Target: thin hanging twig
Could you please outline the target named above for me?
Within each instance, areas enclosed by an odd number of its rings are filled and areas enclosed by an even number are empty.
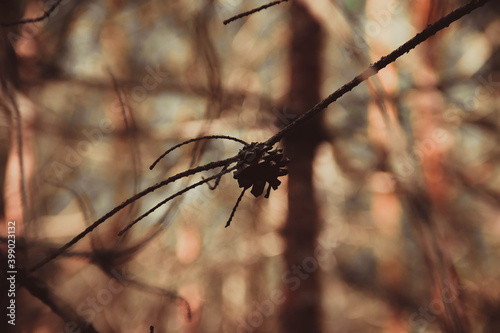
[[[274,1],[267,4],[251,10],[246,12],[241,13],[223,21],[224,26],[225,25],[239,19],[257,12],[268,8],[281,3],[283,2],[287,2],[289,0],[281,0],[277,1]]]
[[[234,207],[233,208],[229,218],[225,226],[225,228],[229,227],[232,220],[235,214],[237,208],[243,197],[245,193],[248,188],[244,188],[238,198],[236,202]]]
[[[184,145],[194,142],[202,140],[211,139],[223,139],[235,141],[241,143],[246,146],[250,145],[246,142],[240,139],[234,137],[222,135],[208,135],[210,136],[205,136],[191,139],[187,140],[172,147],[165,152],[159,157],[154,162],[149,168],[151,170],[156,166],[158,162],[168,154],[174,150]]]

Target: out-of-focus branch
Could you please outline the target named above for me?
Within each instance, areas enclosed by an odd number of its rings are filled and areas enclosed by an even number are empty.
[[[287,2],[289,0],[280,0],[278,1],[274,1],[267,4],[243,13],[234,16],[228,19],[223,21],[224,25],[228,25],[227,24],[239,19],[257,12],[268,8],[281,3],[283,2]]]
[[[89,323],[88,323],[75,312],[74,312],[70,306],[56,296],[42,280],[32,276],[26,271],[18,269],[18,281],[28,292],[46,305],[57,315],[66,322],[73,322],[79,327],[81,332],[90,333],[97,333],[98,331]],[[7,261],[5,257],[2,256],[2,260],[5,258],[5,262]]]

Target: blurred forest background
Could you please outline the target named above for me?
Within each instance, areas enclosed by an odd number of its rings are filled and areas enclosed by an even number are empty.
[[[280,144],[291,161],[282,185],[267,198],[245,195],[229,228],[223,228],[240,193],[237,182],[227,174],[213,192],[206,185],[190,191],[144,219],[121,238],[117,231],[167,196],[202,178],[199,174],[157,190],[112,217],[60,257],[30,275],[18,275],[16,332],[149,332],[152,325],[156,332],[500,332],[500,323],[500,43],[500,1],[491,1],[409,52],[288,136]],[[185,146],[169,155],[152,171],[147,167],[167,149],[180,142],[202,135],[225,134],[250,142],[265,141],[293,119],[436,20],[465,3],[460,0],[296,0],[283,3],[226,25],[223,20],[266,3],[258,0],[63,0],[49,18],[41,22],[0,28],[0,184],[4,194],[0,205],[1,235],[6,235],[7,221],[17,221],[17,265],[29,269],[117,205],[139,191],[188,168],[235,155],[242,145],[218,139]],[[10,22],[43,14],[55,1],[1,1],[0,22]],[[5,310],[5,264],[2,255],[2,306]],[[183,300],[190,304],[192,319]]]

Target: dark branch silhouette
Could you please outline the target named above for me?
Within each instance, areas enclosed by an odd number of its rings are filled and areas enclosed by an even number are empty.
[[[71,240],[56,251],[44,259],[39,263],[30,269],[30,272],[34,272],[48,263],[60,255],[66,250],[75,244],[112,216],[127,206],[159,188],[176,181],[194,174],[230,164],[237,161],[237,157],[233,157],[221,161],[213,162],[187,170],[166,179],[140,192],[126,200],[114,208],[109,212],[100,218]]]
[[[239,19],[253,14],[257,12],[268,8],[281,3],[283,2],[287,2],[289,0],[282,0],[278,1],[274,1],[265,5],[262,6],[243,13],[236,15],[228,19],[223,21],[224,26],[225,25]]]
[[[174,150],[182,146],[190,143],[208,139],[223,139],[235,141],[241,143],[246,146],[250,144],[240,139],[234,137],[222,135],[211,135],[209,136],[205,136],[197,138],[190,139],[176,145],[169,149],[165,152],[156,160],[154,162],[149,168],[151,170],[156,166],[158,162],[168,154]]]
[[[56,8],[60,5],[63,0],[58,0],[47,10],[44,13],[44,14],[38,17],[30,19],[23,19],[18,21],[8,22],[0,22],[0,25],[5,27],[19,25],[31,23],[40,22],[48,18]]]
[[[213,179],[219,179],[223,175],[232,171],[236,169],[236,166],[228,169],[226,167],[224,170],[217,174],[213,176],[206,178],[183,189],[170,196],[163,200],[145,213],[133,221],[117,234],[121,236],[133,226],[138,222],[144,218],[169,201],[182,194],[190,190],[203,184],[208,182]]]
[[[367,69],[333,93],[310,109],[298,117],[272,137],[266,141],[266,144],[271,146],[278,142],[293,129],[314,116],[351,90],[372,76],[404,54],[408,52],[435,34],[474,10],[482,6],[492,0],[474,0],[459,8],[445,16],[433,24],[429,26],[388,55],[381,58]]]
[[[229,218],[225,226],[225,228],[229,227],[232,220],[234,216],[238,206],[242,199],[247,189],[248,188],[244,188],[238,198],[233,208]]]

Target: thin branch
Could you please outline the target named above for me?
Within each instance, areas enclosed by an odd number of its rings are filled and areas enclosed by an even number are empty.
[[[178,144],[172,147],[165,152],[156,160],[154,162],[149,168],[151,170],[156,166],[158,162],[168,154],[174,150],[184,145],[194,142],[202,140],[211,139],[223,139],[235,141],[247,146],[249,145],[248,143],[240,139],[234,137],[222,135],[212,135],[208,136],[205,136],[191,139]]]
[[[29,270],[33,272],[39,269],[60,255],[69,248],[75,244],[112,216],[133,202],[134,202],[159,188],[183,178],[200,172],[209,170],[226,165],[230,164],[237,161],[237,157],[232,157],[227,159],[210,163],[184,171],[166,179],[144,190],[129,198],[114,208],[106,214],[97,220],[83,231],[52,254],[48,256]]]
[[[237,208],[243,197],[245,193],[245,191],[249,188],[244,188],[241,193],[237,200],[235,205],[233,208],[229,218],[225,226],[225,228],[229,227],[232,220],[235,214]]]
[[[44,14],[36,18],[28,19],[23,19],[18,21],[8,22],[0,22],[0,25],[5,27],[19,25],[38,22],[42,21],[48,18],[56,8],[60,5],[63,0],[59,0],[53,4],[48,10],[44,11]]]
[[[349,82],[307,111],[298,117],[272,137],[265,142],[271,146],[280,141],[288,132],[311,118],[334,102],[348,92],[370,77],[374,75],[401,56],[409,51],[435,34],[474,10],[482,6],[492,0],[474,0],[457,9],[439,20],[422,31],[388,55],[381,58],[367,69]]]
[[[133,221],[117,234],[121,236],[127,231],[134,225],[141,220],[172,199],[190,190],[203,184],[208,182],[213,179],[219,179],[223,175],[228,173],[238,168],[235,166],[231,168],[226,169],[215,175],[204,179],[185,188],[179,191],[163,200],[145,213]]]
[[[274,1],[262,6],[243,13],[239,14],[228,19],[223,21],[224,26],[225,25],[239,19],[250,15],[254,13],[268,8],[281,3],[283,2],[287,2],[289,0],[281,0],[279,1]]]

